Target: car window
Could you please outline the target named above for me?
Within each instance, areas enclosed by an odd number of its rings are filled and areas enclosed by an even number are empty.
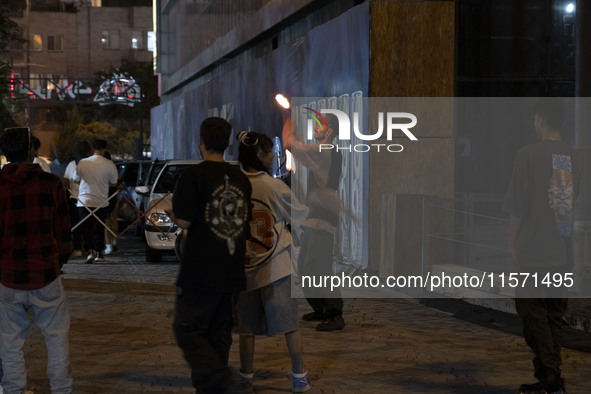
[[[163,169],[157,183],[154,188],[154,193],[165,193],[169,191],[173,191],[177,180],[181,173],[191,165],[183,164],[185,165],[170,165]]]
[[[167,163],[163,161],[164,162],[157,162],[153,164],[151,172],[147,175],[149,175],[148,182],[144,185],[150,187],[155,183],[156,179],[164,166]]]

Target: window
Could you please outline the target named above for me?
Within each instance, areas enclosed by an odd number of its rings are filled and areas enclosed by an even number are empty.
[[[63,36],[59,35],[48,35],[47,38],[47,47],[48,51],[62,51],[63,49]]]
[[[92,0],[91,2],[91,6],[94,7],[102,7],[102,1],[100,0]]]
[[[104,30],[106,31],[102,31],[101,44],[103,48],[110,49],[119,49],[119,31],[117,30],[112,30],[108,31]]]
[[[154,37],[154,33],[153,31],[149,31],[148,33],[147,31],[147,50],[150,51],[154,51],[154,43],[155,45]]]
[[[143,35],[141,31],[132,31],[131,34],[131,48],[134,49],[143,49]]]
[[[32,34],[30,35],[29,36],[29,42],[30,48],[28,48],[32,51],[40,51],[43,49],[42,40],[42,36],[39,34]]]

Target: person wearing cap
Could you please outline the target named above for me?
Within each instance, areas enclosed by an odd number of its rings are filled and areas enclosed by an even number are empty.
[[[52,393],[72,393],[72,380],[69,357],[69,343],[68,336],[70,321],[67,300],[60,276],[62,266],[67,263],[71,250],[70,222],[66,192],[61,180],[55,175],[45,172],[37,165],[33,164],[34,152],[32,137],[27,127],[6,129],[0,136],[0,148],[9,161],[0,171],[0,252],[0,356],[4,373],[2,385],[6,393],[21,393],[26,391],[27,382],[23,349],[30,323],[28,309],[33,311],[34,321],[42,333],[47,349],[47,367]]]

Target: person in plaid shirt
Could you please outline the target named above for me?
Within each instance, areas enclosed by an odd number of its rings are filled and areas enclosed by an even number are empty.
[[[48,373],[52,393],[72,393],[72,381],[69,358],[69,344],[68,337],[70,318],[65,293],[60,277],[61,268],[68,260],[71,250],[70,222],[65,189],[60,179],[54,175],[44,172],[38,164],[34,164],[30,130],[26,127],[5,129],[0,138],[0,148],[9,162],[0,171],[0,356],[4,373],[2,384],[5,393],[23,393],[26,389],[26,377],[23,347],[30,322],[27,311],[33,309],[35,323],[39,328],[45,340],[48,354]]]

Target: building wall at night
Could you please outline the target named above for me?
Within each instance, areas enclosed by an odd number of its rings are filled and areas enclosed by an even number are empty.
[[[563,1],[533,0],[526,2],[504,2],[473,0],[426,1],[400,0],[337,1],[307,0],[285,1],[254,0],[244,3],[240,9],[227,8],[233,2],[220,1],[217,7],[209,8],[203,3],[189,5],[175,0],[156,0],[157,28],[157,71],[160,75],[162,105],[152,110],[152,154],[162,158],[197,158],[198,125],[205,116],[218,115],[229,119],[237,131],[248,129],[262,131],[271,136],[280,135],[282,116],[272,99],[278,90],[292,97],[327,97],[337,104],[342,97],[358,94],[364,97],[416,97],[572,95],[574,83],[573,18],[563,12]],[[340,191],[346,202],[355,188],[362,191],[364,211],[370,218],[378,218],[389,209],[387,199],[393,195],[408,195],[408,206],[420,214],[416,201],[428,196],[453,201],[457,193],[494,195],[494,199],[505,192],[514,156],[518,149],[531,140],[529,129],[515,130],[516,124],[496,131],[493,124],[471,132],[454,129],[454,113],[450,110],[403,158],[373,153],[366,155],[362,171],[350,169],[355,176],[346,180],[357,184]],[[358,267],[380,270],[385,245],[416,241],[421,235],[420,220],[413,219],[413,228],[400,224],[400,241],[382,238],[388,224],[377,220],[364,227],[368,247],[361,259],[351,262]],[[398,259],[420,263],[420,253],[406,252],[402,246],[394,255]],[[235,158],[236,148],[231,146],[228,157]]]
[[[58,126],[52,116],[51,107],[61,104],[55,93],[55,85],[65,86],[66,81],[85,80],[95,78],[97,74],[121,63],[122,59],[153,62],[153,52],[148,49],[148,32],[153,32],[153,21],[152,6],[137,6],[93,7],[86,5],[75,7],[55,1],[38,2],[32,0],[32,6],[28,16],[25,9],[18,10],[11,19],[20,26],[23,37],[28,33],[31,40],[27,51],[27,44],[13,43],[9,54],[15,75],[19,79],[40,96],[28,103],[28,119],[42,141],[41,155],[49,155],[49,150],[56,136]],[[93,97],[90,93],[85,99],[91,102]],[[43,122],[43,128],[36,126]]]

